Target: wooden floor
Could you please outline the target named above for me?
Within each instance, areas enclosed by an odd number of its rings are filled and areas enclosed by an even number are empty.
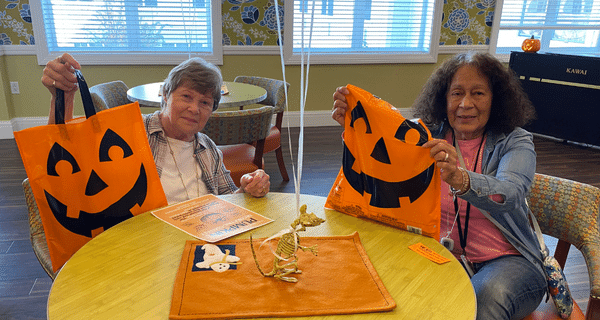
[[[21,186],[22,182],[26,175],[14,140],[0,140],[0,219],[0,319],[45,319],[47,299],[52,282],[40,266],[31,248],[28,231],[27,211]],[[323,196],[327,196],[341,165],[341,128],[337,127],[305,128],[303,167],[300,189],[302,193]],[[535,142],[538,155],[537,172],[553,175],[587,183],[600,187],[600,150],[589,148],[585,148],[544,139],[536,138]],[[565,271],[574,297],[581,307],[585,310],[589,293],[589,286],[586,266],[580,253],[573,247]],[[271,191],[295,193],[294,182],[283,182],[279,173],[274,154],[266,154],[265,159],[265,169],[271,176]],[[284,151],[287,167],[291,177],[292,167],[287,140],[287,131],[284,130]],[[293,128],[291,132],[293,149],[297,151],[298,130]],[[555,246],[555,241],[547,239],[549,247]],[[294,153],[294,167],[298,163]]]

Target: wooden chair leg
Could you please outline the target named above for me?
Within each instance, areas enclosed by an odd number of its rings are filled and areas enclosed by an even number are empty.
[[[567,258],[571,245],[571,244],[563,240],[559,240],[556,247],[554,255],[555,258],[561,267],[561,268],[565,269],[564,268]]]
[[[600,298],[592,297],[590,297],[587,308],[586,313],[586,319],[600,319]]]
[[[289,181],[289,177],[286,169],[283,157],[281,145],[275,151],[280,172],[282,176],[283,181]]]
[[[255,150],[255,156],[253,162],[259,169],[264,169],[264,162],[263,155],[264,149],[265,139],[261,139],[256,143]]]

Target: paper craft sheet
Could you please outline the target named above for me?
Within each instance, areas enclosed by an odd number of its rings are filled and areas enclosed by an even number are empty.
[[[219,198],[212,194],[208,194],[197,198],[182,202],[152,211],[153,215],[171,225],[199,239],[209,242],[216,242],[261,226],[274,221],[256,213]]]
[[[198,268],[207,259],[203,248],[205,241],[187,241],[176,277],[169,319],[206,319],[278,317],[347,314],[392,311],[397,305],[385,287],[368,257],[357,233],[345,236],[315,237],[302,237],[301,242],[304,246],[318,245],[318,257],[308,252],[298,251],[298,266],[302,273],[290,275],[300,280],[296,283],[285,282],[269,277],[263,277],[257,269],[251,251],[249,240],[231,239],[216,243],[220,250],[238,258],[237,264],[229,266],[227,270],[220,272],[207,268]],[[271,270],[273,263],[273,255],[267,245],[259,246],[264,239],[254,239],[253,243],[263,270],[267,272]],[[273,248],[278,244],[274,241]]]

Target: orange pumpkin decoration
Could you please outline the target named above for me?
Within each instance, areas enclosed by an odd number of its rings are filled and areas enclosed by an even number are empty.
[[[535,39],[533,35],[532,34],[531,38],[527,39],[524,40],[521,47],[524,52],[528,52],[535,53],[540,50],[541,44],[540,40],[539,39]]]

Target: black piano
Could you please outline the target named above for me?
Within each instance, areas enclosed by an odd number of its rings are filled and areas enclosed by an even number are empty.
[[[529,131],[567,141],[600,146],[600,58],[559,54],[546,54],[519,52],[512,52],[510,57],[509,66],[520,78],[522,84],[537,112],[537,119],[525,128]]]

